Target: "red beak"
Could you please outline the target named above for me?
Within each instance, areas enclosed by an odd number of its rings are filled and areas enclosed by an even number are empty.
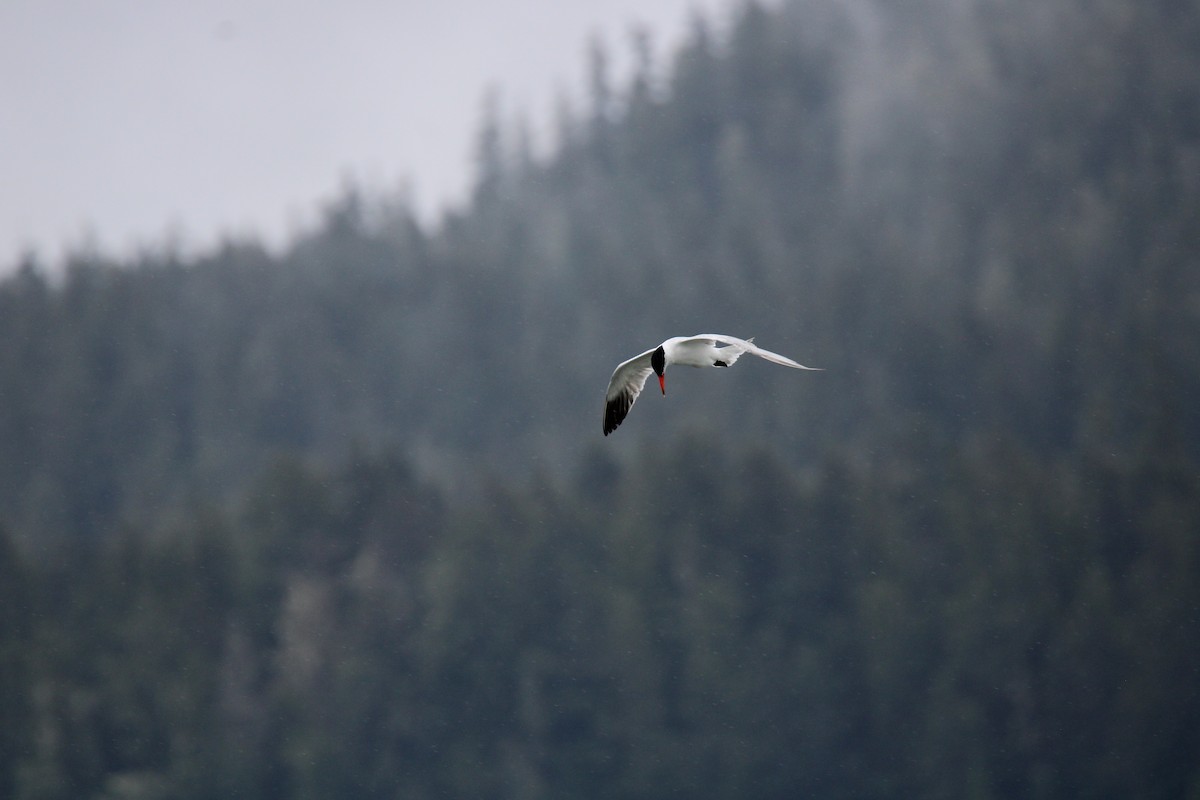
[[[658,379],[662,393],[665,397],[665,375],[661,374],[658,375]]]

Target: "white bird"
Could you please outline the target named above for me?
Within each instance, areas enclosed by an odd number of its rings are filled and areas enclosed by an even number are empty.
[[[663,395],[665,395],[665,370],[667,365],[676,364],[697,367],[728,367],[733,365],[742,354],[749,353],[774,363],[798,369],[819,371],[819,368],[807,367],[779,354],[760,348],[753,344],[753,338],[745,340],[723,334],[703,334],[690,337],[671,337],[660,345],[618,365],[614,371],[607,390],[603,429],[605,437],[614,431],[623,421],[636,400],[651,372],[657,375]]]

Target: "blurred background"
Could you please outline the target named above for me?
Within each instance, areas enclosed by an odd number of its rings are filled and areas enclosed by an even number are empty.
[[[739,0],[610,18],[536,16],[509,41],[498,24],[486,47],[569,53],[561,90],[485,63],[442,85],[437,69],[420,74],[469,116],[407,108],[388,87],[412,78],[364,55],[390,44],[381,4],[350,3],[344,15],[269,7],[197,17],[205,55],[188,83],[132,84],[163,101],[126,126],[62,103],[61,167],[26,168],[37,190],[4,181],[6,254],[0,288],[0,798],[1200,797],[1200,8],[1194,1],[998,0]],[[334,117],[395,132],[397,146],[320,167],[289,189],[265,172],[223,180],[219,169],[272,162],[306,171],[306,150],[215,124],[213,152],[183,136],[196,109],[275,116],[254,94],[279,85]],[[602,437],[603,392],[614,365],[670,336],[711,331],[743,336],[825,372],[799,373],[745,360],[734,371],[673,371],[667,398],[648,393],[614,435]],[[49,54],[60,83],[0,83],[13,93],[11,134],[38,138],[45,91],[110,73],[86,58],[90,30],[77,21],[81,45]],[[104,176],[109,151],[83,148],[90,132],[159,131],[80,214],[91,232],[33,210],[76,204],[75,173]],[[271,24],[309,16],[365,54],[334,82],[310,57],[323,29],[299,26],[271,45]],[[182,17],[127,25],[126,74],[153,73]],[[234,97],[229,78],[259,57],[284,79]],[[188,221],[189,161],[214,174]],[[408,145],[400,137],[436,119],[463,137],[461,147],[427,127]],[[108,216],[138,197],[152,212]]]

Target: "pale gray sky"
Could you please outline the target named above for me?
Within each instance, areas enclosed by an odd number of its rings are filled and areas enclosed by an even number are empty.
[[[321,202],[337,192],[347,176],[367,187],[391,189],[407,181],[423,218],[432,219],[441,206],[462,199],[472,174],[471,151],[487,87],[498,87],[508,111],[523,110],[536,126],[549,125],[556,96],[562,91],[582,98],[587,41],[597,34],[610,46],[615,71],[628,67],[630,31],[636,23],[651,30],[657,56],[663,62],[685,35],[694,8],[723,24],[735,0],[327,0],[3,0],[0,4],[0,272],[13,265],[21,251],[33,248],[47,264],[57,263],[65,250],[90,243],[118,256],[173,234],[187,250],[208,248],[223,233],[254,234],[275,245],[314,219]]]

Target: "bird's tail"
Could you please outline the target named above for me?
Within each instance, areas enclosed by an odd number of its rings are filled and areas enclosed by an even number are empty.
[[[720,359],[717,363],[718,366],[732,366],[739,359],[741,355],[752,350],[754,347],[751,343],[753,339],[749,339],[744,342],[750,345],[749,349],[739,344],[728,342],[725,346],[718,349],[720,355]]]

